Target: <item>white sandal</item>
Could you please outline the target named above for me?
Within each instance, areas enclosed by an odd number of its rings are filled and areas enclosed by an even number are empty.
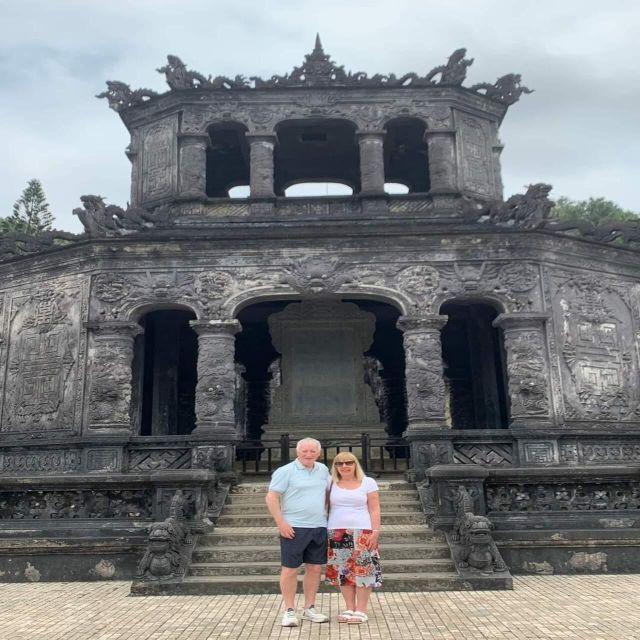
[[[348,623],[351,617],[353,616],[354,612],[351,610],[345,610],[337,616],[337,619],[339,623]]]
[[[360,624],[368,622],[368,617],[364,612],[354,611],[350,617],[347,621],[350,624]]]

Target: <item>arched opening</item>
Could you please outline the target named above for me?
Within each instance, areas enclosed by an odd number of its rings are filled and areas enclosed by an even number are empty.
[[[392,194],[405,194],[409,193],[409,189],[408,185],[400,183],[390,182],[386,182],[384,185],[384,189],[385,193]]]
[[[419,193],[428,192],[430,188],[427,148],[424,138],[426,127],[421,120],[414,118],[397,118],[388,122],[385,126],[384,160],[385,174],[385,181],[389,183],[399,183],[407,186],[409,193]]]
[[[228,194],[229,198],[248,198],[250,195],[250,189],[249,185],[238,185],[240,186],[233,187],[228,190]]]
[[[198,343],[197,336],[188,322],[197,318],[192,311],[171,309],[147,312],[139,321],[145,332],[136,337],[134,348],[132,401],[133,421],[137,433],[143,436],[184,435],[191,433],[195,427],[195,392],[197,380],[197,363]]]
[[[290,186],[285,189],[284,196],[289,197],[330,196],[348,196],[353,194],[353,188],[345,184],[333,182],[302,182]]]
[[[448,400],[448,418],[452,427],[456,429],[495,429],[508,427],[508,397],[505,386],[504,348],[501,331],[491,325],[499,312],[487,303],[459,301],[446,302],[441,308],[440,313],[449,317],[442,331],[442,352]]]
[[[381,302],[365,300],[319,300],[315,301],[272,301],[256,303],[243,308],[237,316],[244,329],[236,338],[236,358],[243,367],[246,387],[246,417],[245,440],[275,438],[281,433],[301,435],[298,430],[303,427],[304,435],[327,439],[356,437],[365,431],[378,436],[401,436],[407,425],[404,374],[405,366],[401,332],[395,326],[400,313],[395,307]]]
[[[230,122],[212,124],[208,130],[210,145],[207,151],[206,174],[206,194],[210,197],[229,197],[231,188],[241,185],[248,185],[250,172],[249,147],[245,134],[247,130],[245,126],[239,123]]]
[[[282,196],[290,185],[306,182],[334,182],[350,186],[354,192],[360,190],[359,148],[356,139],[356,126],[348,121],[329,119],[316,120],[291,120],[280,123],[277,128],[278,143],[274,153],[275,195]]]

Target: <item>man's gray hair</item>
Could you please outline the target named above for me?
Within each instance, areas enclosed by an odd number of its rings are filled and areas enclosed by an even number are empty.
[[[296,445],[296,451],[298,451],[303,445],[308,444],[313,444],[317,450],[321,450],[322,446],[320,442],[316,439],[310,437],[306,437],[298,441]]]

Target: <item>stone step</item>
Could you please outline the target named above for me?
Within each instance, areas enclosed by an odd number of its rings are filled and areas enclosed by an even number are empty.
[[[223,516],[248,515],[250,514],[263,515],[268,512],[264,500],[259,502],[237,503],[225,504],[223,512]],[[389,502],[382,500],[381,504],[385,513],[384,506],[393,507],[393,512],[422,512],[421,504],[418,500],[410,501],[403,501]]]
[[[415,495],[416,491],[415,484],[405,482],[400,480],[394,481],[388,481],[377,479],[376,480],[382,493],[395,492],[409,492]],[[230,495],[263,493],[266,494],[269,484],[268,480],[265,482],[244,482],[232,487],[230,491]]]
[[[247,526],[262,527],[272,526],[274,523],[272,516],[266,510],[262,514],[226,515],[224,510],[222,516],[218,517],[217,522],[218,527],[230,526],[237,527]],[[386,524],[423,524],[426,522],[425,515],[420,512],[391,512],[382,510],[381,523],[383,527]]]
[[[234,505],[265,505],[266,491],[262,493],[257,492],[249,494],[228,494],[225,505],[233,504]],[[384,491],[380,491],[380,498],[381,504],[393,504],[396,502],[412,502],[419,503],[419,499],[415,491],[398,492]]]
[[[245,562],[237,561],[222,563],[191,563],[189,573],[193,576],[252,576],[268,576],[279,575],[281,566],[279,562],[275,561]],[[413,559],[396,560],[386,559],[382,564],[383,572],[388,571],[395,573],[410,573],[431,572],[436,573],[453,572],[455,568],[451,559],[423,559],[419,560]]]
[[[217,545],[242,546],[250,546],[256,548],[263,548],[269,545],[280,545],[275,526],[271,523],[268,527],[218,527],[211,533],[200,536],[198,540],[198,546],[207,547]],[[381,531],[380,540],[381,544],[392,543],[396,544],[430,542],[435,541],[439,542],[443,539],[441,534],[433,531],[425,525],[404,525]]]
[[[164,585],[160,583],[137,583],[140,585],[136,590],[132,589],[132,593],[140,595],[165,592],[174,595],[211,595],[234,594],[279,594],[278,576],[253,575],[249,580],[244,576],[187,576],[181,584]],[[477,577],[473,584],[459,577],[455,572],[415,572],[411,573],[383,573],[383,592],[421,592],[455,590],[470,590],[482,588],[482,576]],[[510,579],[503,585],[487,579],[484,588],[503,589],[513,588]],[[319,592],[328,593],[336,593],[338,588],[322,583]],[[303,578],[299,576],[300,584]],[[302,590],[299,584],[298,591]]]
[[[280,562],[280,547],[275,541],[273,545],[257,548],[253,546],[233,546],[229,545],[199,546],[193,551],[192,562],[199,563],[219,562],[224,563],[237,562]],[[438,559],[450,559],[450,553],[448,545],[444,542],[433,541],[426,543],[383,544],[383,553],[385,564],[390,560],[425,559],[429,558]]]

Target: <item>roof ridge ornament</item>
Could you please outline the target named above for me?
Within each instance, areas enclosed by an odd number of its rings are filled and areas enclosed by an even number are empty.
[[[345,71],[344,66],[336,64],[324,50],[319,34],[316,34],[315,44],[311,53],[305,55],[304,63],[283,75],[273,75],[266,80],[258,76],[252,76],[248,79],[241,75],[236,75],[233,79],[226,76],[210,77],[188,68],[176,55],[167,55],[167,64],[156,71],[164,74],[171,91],[202,90],[231,90],[276,89],[286,87],[330,87],[337,86],[366,87],[405,87],[420,88],[438,86],[459,87],[508,106],[517,102],[523,93],[533,92],[521,84],[521,76],[517,74],[508,74],[499,78],[494,84],[480,83],[468,88],[462,86],[469,66],[474,62],[474,58],[466,59],[466,48],[459,48],[450,55],[445,64],[437,66],[423,76],[411,71],[399,77],[394,74],[375,74],[370,76],[365,72]],[[158,95],[156,92],[146,89],[132,90],[123,82],[107,81],[108,90],[96,97],[109,99],[109,106],[117,112],[141,104]]]

